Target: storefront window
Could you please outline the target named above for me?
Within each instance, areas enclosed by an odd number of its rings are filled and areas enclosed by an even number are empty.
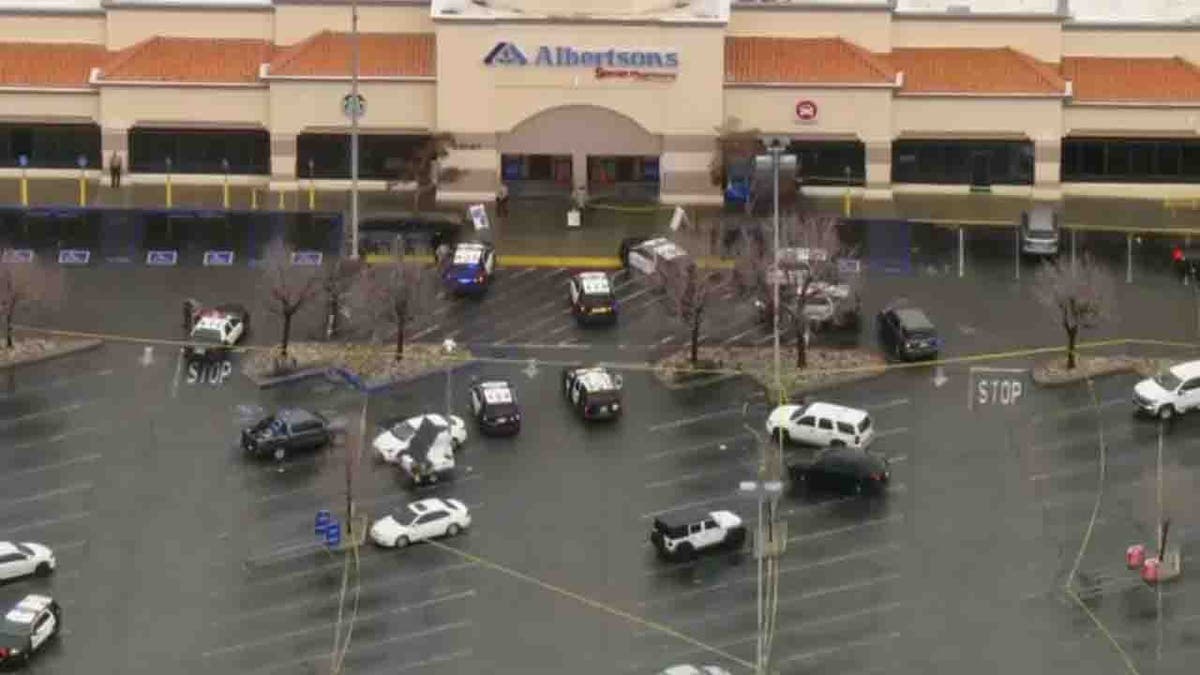
[[[862,142],[852,141],[793,141],[787,151],[797,156],[797,175],[804,185],[863,185],[865,178],[865,150]]]
[[[1033,146],[1029,141],[901,140],[893,143],[893,183],[975,184],[1033,184]]]
[[[265,130],[230,130],[154,129],[134,128],[129,131],[129,167],[132,172],[165,173],[168,169],[166,160],[170,158],[170,172],[178,173],[220,174],[224,172],[223,159],[228,161],[230,174],[269,174],[269,136]]]
[[[415,135],[365,134],[359,136],[359,177],[366,180],[413,180],[411,173],[415,166],[411,161],[428,137]],[[297,176],[302,178],[333,179],[350,179],[350,136],[346,134],[300,134],[297,139]]]
[[[89,167],[100,167],[100,130],[96,124],[47,124],[43,125],[0,125],[0,166],[13,167],[19,166],[19,156],[27,156],[29,168],[75,168],[80,155],[86,157]]]
[[[1167,182],[1190,183],[1200,182],[1200,141],[1167,139],[1094,139],[1068,138],[1063,141],[1064,162],[1062,168],[1062,180],[1069,182]],[[1082,161],[1074,161],[1077,156]]]

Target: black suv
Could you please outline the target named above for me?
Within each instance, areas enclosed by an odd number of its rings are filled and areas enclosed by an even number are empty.
[[[241,445],[248,455],[259,457],[272,457],[278,460],[284,460],[290,452],[319,449],[330,442],[332,435],[328,421],[319,414],[300,409],[290,408],[280,410],[241,432]]]
[[[606,273],[595,271],[584,271],[573,274],[568,281],[568,299],[573,315],[580,324],[601,322],[606,323],[614,323],[617,318],[617,302],[610,279]]]
[[[829,491],[845,494],[879,494],[884,492],[890,480],[890,467],[886,458],[860,450],[847,448],[835,448],[822,452],[812,459],[793,463],[788,466],[789,475],[796,487],[818,491]]]
[[[470,403],[481,432],[490,435],[513,435],[519,433],[521,425],[521,416],[515,389],[509,382],[501,380],[479,382],[470,388]]]
[[[910,307],[884,309],[878,316],[877,320],[880,340],[886,350],[897,359],[908,361],[937,357],[941,343],[936,328],[921,309]]]
[[[585,420],[609,420],[618,418],[621,414],[621,395],[622,381],[620,376],[600,367],[568,367],[563,370],[562,379],[564,394],[569,402]]]

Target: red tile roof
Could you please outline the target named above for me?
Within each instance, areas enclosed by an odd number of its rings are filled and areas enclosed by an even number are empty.
[[[938,93],[988,95],[1062,95],[1065,90],[1065,82],[1052,66],[1010,48],[896,48],[886,58],[894,68],[905,73],[901,94],[933,94]]]
[[[435,77],[436,49],[435,35],[426,33],[359,33],[359,73],[366,77]],[[350,76],[352,62],[350,34],[325,31],[312,36],[301,42],[281,50],[270,66],[269,76],[320,77]]]
[[[1200,69],[1194,64],[1181,58],[1130,58],[1064,57],[1061,66],[1062,75],[1073,83],[1073,100],[1086,102],[1200,102]]]
[[[786,38],[726,37],[725,42],[725,82],[732,84],[894,84],[894,71],[887,63],[865,49],[839,38]]]
[[[250,84],[258,82],[259,67],[270,60],[275,49],[268,41],[244,39],[170,38],[161,36],[148,39],[118,52],[102,69],[101,81],[176,82],[219,84]]]
[[[86,44],[42,43],[0,43],[0,87],[79,88],[88,86],[91,69],[101,65],[108,57],[108,53],[102,46]]]

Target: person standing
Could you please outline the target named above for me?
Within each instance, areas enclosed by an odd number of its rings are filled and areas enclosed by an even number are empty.
[[[122,162],[120,156],[115,152],[110,156],[109,167],[111,186],[114,188],[120,188],[122,169]]]
[[[506,217],[508,213],[508,205],[509,195],[506,183],[501,182],[497,192],[496,207],[497,205],[497,216],[502,217]]]

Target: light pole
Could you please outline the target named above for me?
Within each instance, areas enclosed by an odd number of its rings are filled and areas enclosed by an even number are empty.
[[[768,149],[772,157],[773,185],[773,260],[774,277],[772,282],[773,304],[773,358],[774,378],[778,396],[782,399],[783,392],[781,369],[780,322],[780,288],[782,272],[780,265],[780,224],[779,201],[779,176],[780,160],[783,148],[777,140],[773,140]]]
[[[452,360],[448,358],[446,369],[446,380],[445,403],[447,424],[451,418],[452,410],[452,377],[453,365]],[[448,357],[452,356],[457,346],[456,342],[452,338],[448,338],[443,341],[443,347]]]
[[[783,485],[779,480],[762,481],[742,481],[739,485],[739,491],[744,495],[754,497],[758,505],[754,546],[757,568],[757,632],[755,669],[756,675],[766,675],[772,637],[777,593],[777,585],[771,582],[775,577],[774,570],[764,570],[764,566],[772,566],[776,555],[781,551],[786,540],[773,526],[773,513],[776,501],[782,493]]]
[[[359,254],[359,207],[358,196],[359,164],[359,118],[361,113],[359,91],[360,47],[358,25],[358,0],[353,0],[351,7],[351,54],[352,62],[351,85],[351,159],[351,190],[350,213],[351,243],[350,259],[357,259]]]

